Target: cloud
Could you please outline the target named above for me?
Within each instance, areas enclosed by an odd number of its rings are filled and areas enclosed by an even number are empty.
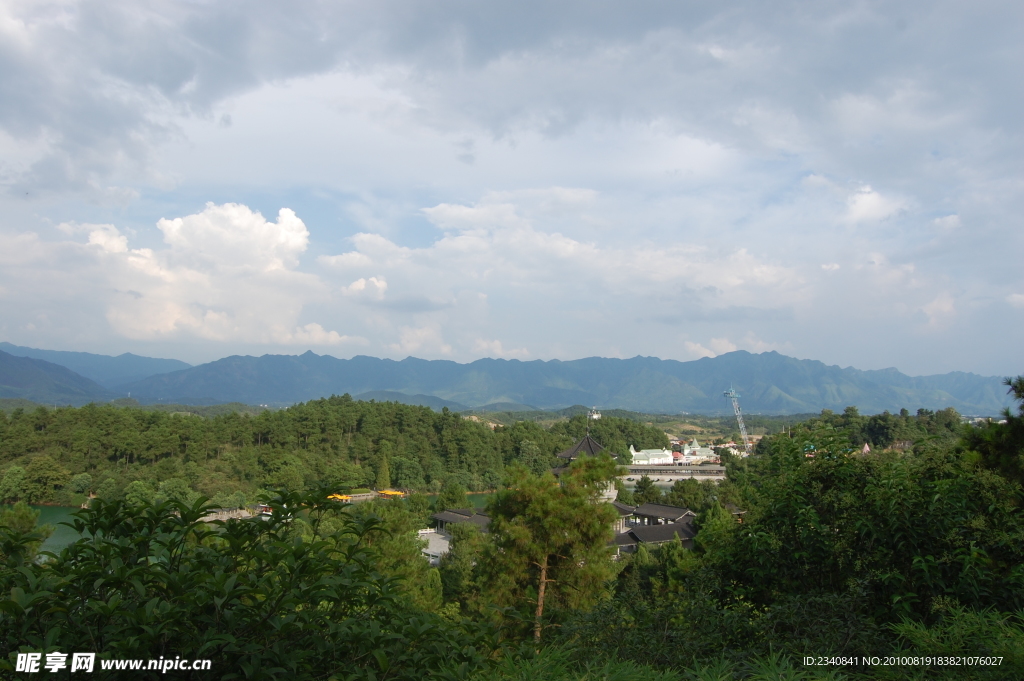
[[[368,278],[360,278],[354,281],[348,286],[341,289],[343,293],[355,296],[364,294],[374,299],[381,300],[388,288],[387,281],[382,277],[370,277]]]
[[[364,338],[382,353],[416,344],[416,329],[436,329],[442,341],[422,341],[417,351],[470,359],[495,338],[534,357],[687,353],[680,337],[713,354],[710,338],[743,339],[748,332],[794,344],[801,355],[861,366],[950,366],[961,358],[978,370],[1010,361],[1024,327],[998,317],[1008,291],[1020,291],[1022,140],[1017,93],[1021,7],[1002,0],[981,14],[967,4],[853,5],[741,2],[737,5],[494,3],[475,9],[405,0],[357,6],[301,2],[103,4],[87,0],[0,3],[0,250],[0,334],[31,344],[159,342],[167,352],[242,343],[255,352],[317,339]],[[926,305],[937,319],[1002,330],[974,348],[939,320],[920,341]],[[945,290],[953,297],[953,318],[936,302]],[[214,209],[197,210],[197,197],[214,199]],[[870,331],[880,325],[888,330],[885,344]]]
[[[956,312],[954,299],[947,293],[942,293],[922,307],[922,311],[927,315],[929,326],[934,327],[942,326],[952,319]]]
[[[714,300],[714,305],[748,304],[755,300],[771,307],[772,293],[786,291],[798,295],[803,282],[793,269],[763,261],[742,248],[725,252],[713,252],[694,244],[672,242],[660,244],[640,243],[610,249],[537,228],[533,221],[522,216],[516,204],[494,201],[492,196],[472,205],[442,204],[423,210],[430,220],[446,233],[430,245],[419,248],[401,247],[381,235],[361,233],[351,239],[357,250],[321,258],[321,262],[344,271],[372,268],[386,274],[389,287],[397,292],[428,294],[435,299],[453,299],[463,288],[503,286],[520,292],[550,296],[555,282],[570,280],[608,294],[637,294],[663,290],[666,285],[678,286]]]
[[[856,223],[884,220],[893,216],[905,208],[905,201],[884,196],[870,187],[865,185],[847,199],[847,222]]]
[[[712,357],[718,356],[711,350],[698,343],[689,341],[685,341],[684,346],[693,358]]]
[[[88,244],[100,247],[105,253],[124,253],[128,251],[127,238],[120,233],[113,225],[98,225],[89,232]]]
[[[1016,293],[1007,296],[1006,299],[1009,304],[1015,307],[1024,308],[1024,294]]]
[[[690,342],[684,342],[685,346],[691,354],[697,357],[713,357],[737,350],[738,346],[730,341],[726,338],[712,338],[708,344],[712,347],[709,349],[701,344]]]
[[[785,349],[776,344],[763,341],[752,331],[748,331],[739,342],[735,343],[724,337],[718,338],[711,338],[707,343],[708,347],[700,343],[689,341],[684,341],[684,346],[693,358],[708,357],[714,357],[741,349],[753,353],[761,353],[776,350]]]
[[[401,353],[438,353],[449,356],[452,352],[452,346],[445,342],[439,329],[435,327],[422,327],[418,328],[408,327],[401,327],[399,335],[399,342],[390,345],[390,350]]]
[[[292,333],[285,332],[278,336],[275,341],[283,344],[306,345],[338,345],[346,343],[356,343],[367,346],[368,342],[365,338],[343,336],[334,331],[326,331],[320,324],[310,323],[295,329]]]
[[[163,232],[164,240],[170,246],[178,258],[186,258],[192,262],[202,261],[208,267],[224,270],[273,272],[291,269],[297,265],[299,256],[307,249],[310,235],[304,223],[290,209],[282,208],[279,212],[277,222],[269,222],[260,214],[243,205],[231,203],[222,205],[207,204],[202,212],[182,218],[162,219],[156,225]]]
[[[302,221],[289,209],[281,209],[276,222],[267,221],[261,214],[239,204],[208,205],[202,212],[180,218],[159,220],[157,226],[164,238],[164,248],[130,248],[128,237],[112,224],[75,225],[61,231],[76,233],[88,228],[87,244],[41,242],[25,235],[34,253],[36,271],[51,270],[54,258],[64,258],[69,273],[83,282],[92,280],[92,292],[102,294],[106,319],[116,334],[131,339],[152,341],[167,338],[182,340],[192,338],[226,342],[256,342],[289,345],[335,345],[366,340],[325,329],[318,323],[298,323],[304,304],[324,298],[325,287],[316,277],[295,270],[299,257],[308,245],[308,232]]]
[[[527,348],[505,349],[500,340],[493,340],[477,339],[474,344],[473,350],[484,356],[502,358],[525,358],[531,356]]]

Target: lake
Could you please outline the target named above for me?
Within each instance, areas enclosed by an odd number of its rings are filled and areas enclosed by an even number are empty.
[[[40,550],[57,553],[66,546],[80,538],[80,535],[73,529],[59,523],[72,521],[72,514],[80,509],[73,507],[39,506],[31,506],[40,512],[38,525],[49,524],[54,526],[54,532],[43,544]]]

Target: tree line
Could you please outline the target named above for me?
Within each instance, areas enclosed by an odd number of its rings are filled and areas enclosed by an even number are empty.
[[[303,403],[280,411],[265,411],[256,415],[233,413],[205,417],[92,404],[81,408],[18,410],[0,417],[0,502],[24,500],[30,503],[78,505],[91,495],[107,499],[153,500],[186,494],[203,495],[226,507],[254,502],[259,490],[272,488],[307,489],[326,484],[338,490],[368,487],[393,487],[436,494],[448,483],[475,492],[499,487],[506,466],[516,461],[537,472],[555,466],[554,454],[568,447],[586,431],[586,419],[580,415],[546,428],[527,421],[493,428],[451,412],[389,402],[356,402],[346,395]],[[662,430],[626,419],[607,418],[592,424],[593,433],[615,454],[626,454],[631,443],[638,448],[668,446]]]
[[[247,678],[350,679],[661,679],[1015,679],[1024,677],[1024,494],[1018,477],[1024,452],[1024,378],[1010,385],[1022,406],[1005,421],[977,428],[924,413],[907,417],[925,433],[910,446],[862,448],[859,414],[824,414],[804,427],[766,437],[753,457],[727,460],[727,484],[681,483],[667,491],[634,490],[693,505],[698,512],[693,549],[674,541],[613,560],[608,544],[614,512],[599,496],[617,472],[611,457],[578,460],[559,480],[524,456],[507,461],[499,488],[486,510],[492,520],[485,533],[465,523],[453,529],[452,549],[435,569],[421,558],[415,530],[431,511],[423,496],[346,507],[326,499],[331,486],[277,493],[270,521],[201,523],[201,508],[179,501],[100,500],[80,514],[81,529],[91,537],[42,562],[32,559],[38,532],[0,528],[0,655],[9,660],[20,647],[42,650],[100,640],[115,657],[145,657],[171,653],[220,659],[224,672]],[[805,666],[805,656],[997,657],[999,665]],[[454,484],[441,487],[444,504],[461,505],[461,490]],[[740,523],[724,506],[734,502],[746,511]]]

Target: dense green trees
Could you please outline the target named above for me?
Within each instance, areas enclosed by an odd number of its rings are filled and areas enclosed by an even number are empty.
[[[222,505],[237,505],[240,500],[252,502],[260,489],[283,487],[296,490],[327,484],[337,489],[392,486],[435,493],[448,484],[474,491],[498,488],[506,465],[519,462],[537,474],[555,465],[555,453],[570,446],[575,432],[586,430],[581,416],[550,429],[524,422],[494,429],[454,413],[394,403],[358,402],[342,396],[305,403],[281,411],[252,414],[229,413],[208,417],[96,405],[0,415],[0,501],[25,499],[31,503],[81,504],[90,492],[108,499],[119,498],[130,487],[138,494],[155,496],[161,483],[170,479],[183,480],[193,492],[203,494]],[[646,446],[665,441],[661,430],[625,419],[603,419],[599,428],[613,454],[625,453],[629,445]]]
[[[451,509],[461,509],[470,507],[466,491],[462,486],[454,482],[449,482],[442,488],[435,501],[435,510],[439,512]]]
[[[214,670],[174,678],[321,679],[423,679],[447,669],[457,677],[484,665],[483,628],[470,631],[409,604],[398,584],[378,571],[370,543],[381,534],[377,518],[348,516],[321,491],[310,495],[289,494],[276,499],[273,519],[203,524],[203,506],[174,502],[153,506],[101,501],[79,514],[78,529],[90,537],[69,546],[54,561],[39,565],[10,550],[19,540],[16,532],[0,526],[0,544],[7,558],[0,569],[0,668],[10,669],[14,651],[96,651],[104,658],[147,659],[163,656],[213,660]],[[131,672],[133,678],[161,678],[159,672]]]
[[[490,518],[489,536],[480,563],[481,577],[488,603],[516,607],[528,600],[533,611],[533,634],[535,641],[540,642],[544,623],[545,607],[552,603],[564,610],[587,608],[599,597],[613,572],[607,543],[612,539],[611,524],[616,516],[609,505],[600,501],[603,490],[614,479],[617,467],[609,456],[576,459],[557,481],[551,473],[537,475],[520,466],[511,468],[505,486],[486,508]]]
[[[93,536],[48,563],[34,563],[23,530],[33,518],[19,516],[18,529],[0,528],[0,638],[6,649],[71,647],[87,637],[109,643],[107,654],[130,657],[151,650],[212,657],[239,675],[327,678],[341,670],[355,678],[581,679],[838,678],[836,670],[800,668],[802,655],[1002,655],[1003,666],[980,668],[846,668],[847,678],[1024,678],[1024,496],[1019,481],[1021,411],[1000,424],[964,428],[954,411],[861,416],[855,409],[821,415],[761,442],[754,457],[725,460],[729,479],[721,483],[680,481],[667,491],[640,485],[635,496],[691,508],[698,513],[694,551],[674,541],[610,561],[611,509],[596,498],[614,468],[611,459],[578,461],[558,482],[546,472],[556,453],[587,425],[581,418],[546,429],[532,423],[491,430],[452,414],[335,399],[269,415],[209,419],[156,417],[140,432],[107,432],[84,419],[127,418],[104,408],[69,410],[55,422],[25,412],[0,424],[5,448],[14,440],[33,445],[5,461],[0,483],[23,494],[112,490],[99,496],[137,501],[100,502],[82,517]],[[439,508],[466,507],[465,491],[494,473],[506,476],[491,504],[489,533],[467,524],[453,526],[451,550],[434,570],[421,556],[417,532],[430,512],[423,496],[342,508],[320,498],[340,486],[372,483],[386,462],[392,484],[421,475],[427,489],[440,489]],[[291,493],[270,523],[202,525],[185,501],[209,486],[248,492],[289,478],[306,487],[327,484],[315,498]],[[60,436],[86,430],[76,447],[64,447]],[[730,503],[747,511],[741,524],[728,510]],[[99,451],[102,467],[78,467]]]
[[[849,409],[843,416],[827,415],[789,433],[765,439],[754,458],[728,462],[730,481],[710,490],[697,483],[677,484],[665,497],[691,507],[713,500],[699,518],[695,552],[670,543],[651,551],[640,551],[623,561],[612,598],[565,621],[560,633],[582,660],[604,656],[666,666],[709,664],[723,656],[735,672],[752,668],[750,661],[773,652],[798,657],[812,650],[818,654],[859,655],[868,649],[919,654],[1004,655],[1001,669],[845,669],[848,674],[870,678],[954,678],[1017,679],[1024,673],[1024,494],[1016,481],[979,465],[980,457],[968,447],[974,430],[958,441],[959,420],[927,413],[900,416],[936,429],[909,450],[875,451],[865,456],[840,419],[855,425],[861,417]],[[719,505],[728,497],[738,498],[748,512],[740,525]]]
[[[1010,392],[1019,403],[1017,415],[1008,409],[1004,414],[1004,423],[988,423],[980,427],[967,430],[966,445],[972,450],[979,453],[984,465],[1019,483],[1024,484],[1024,376],[1020,376],[1015,379],[1006,379],[1005,383],[1010,387]]]
[[[855,407],[849,407],[840,415],[826,409],[818,416],[794,425],[785,432],[790,437],[805,438],[816,432],[829,429],[842,433],[850,448],[860,449],[866,443],[873,449],[885,449],[897,443],[902,448],[927,439],[937,439],[950,443],[959,438],[962,432],[960,415],[952,408],[935,411],[920,408],[914,416],[904,409],[897,415],[886,412],[870,416],[862,416]],[[760,453],[768,453],[774,443],[782,440],[777,436],[764,438],[758,445]]]

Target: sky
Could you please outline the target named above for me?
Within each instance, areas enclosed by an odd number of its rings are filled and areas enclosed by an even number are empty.
[[[575,2],[202,2],[0,1],[0,340],[39,348],[173,357],[195,364],[234,354],[318,354],[469,361],[483,357],[533,360],[646,356],[690,360],[736,350],[767,351],[864,369],[894,367],[913,375],[962,371],[1005,376],[1024,373],[1024,144],[1024,5],[1018,2]]]

